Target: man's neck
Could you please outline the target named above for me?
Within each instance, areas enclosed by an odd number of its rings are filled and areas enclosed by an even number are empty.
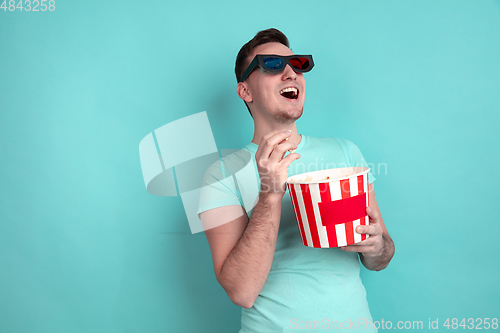
[[[267,135],[267,134],[276,130],[289,130],[292,132],[290,138],[289,136],[289,141],[298,145],[301,141],[302,137],[297,131],[296,122],[288,124],[274,124],[274,126],[267,124],[263,126],[257,126],[255,123],[254,130],[254,134],[252,142],[258,145],[260,145],[263,136]]]

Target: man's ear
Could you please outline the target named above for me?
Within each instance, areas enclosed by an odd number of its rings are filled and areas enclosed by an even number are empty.
[[[239,82],[237,86],[237,92],[238,96],[246,102],[248,103],[253,101],[253,99],[246,83],[242,82]]]

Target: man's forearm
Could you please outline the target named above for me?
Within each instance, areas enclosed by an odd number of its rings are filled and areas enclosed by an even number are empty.
[[[244,232],[236,245],[230,253],[224,263],[219,276],[219,282],[234,303],[247,308],[251,307],[264,285],[269,274],[272,265],[276,244],[281,214],[281,202],[282,196],[270,195],[261,195],[258,202],[254,208],[250,219]]]
[[[389,235],[384,233],[382,236],[384,243],[382,253],[378,256],[365,256],[362,254],[360,254],[360,259],[364,266],[368,269],[378,271],[385,269],[387,267],[393,256],[395,251],[394,243]]]

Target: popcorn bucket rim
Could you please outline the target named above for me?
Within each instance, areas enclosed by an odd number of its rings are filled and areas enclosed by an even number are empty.
[[[293,176],[288,177],[286,184],[311,184],[328,183],[343,180],[362,175],[369,172],[371,168],[365,167],[344,167],[342,168],[335,168],[320,170],[298,174]],[[362,169],[363,170],[350,175],[335,178],[319,180],[304,181],[296,180],[292,180],[292,178],[304,178],[310,176],[314,178],[314,174],[323,173],[327,171],[336,170],[337,173],[344,169],[348,170],[357,169]]]

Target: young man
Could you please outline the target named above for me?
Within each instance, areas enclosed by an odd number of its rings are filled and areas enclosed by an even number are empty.
[[[242,149],[249,153],[257,171],[258,201],[251,211],[245,211],[243,201],[235,183],[223,182],[221,174],[209,169],[205,176],[221,180],[212,183],[202,197],[200,203],[200,218],[205,225],[220,225],[205,231],[210,247],[217,279],[233,302],[242,307],[241,332],[274,332],[293,331],[314,323],[315,328],[350,328],[360,332],[377,331],[367,323],[372,320],[366,300],[366,293],[359,276],[360,266],[358,256],[365,267],[371,270],[380,270],[386,268],[394,253],[394,246],[382,220],[373,189],[373,174],[369,174],[369,206],[366,211],[370,218],[370,225],[358,226],[356,231],[361,234],[369,234],[369,238],[357,244],[338,248],[319,249],[303,246],[289,197],[285,195],[287,178],[297,173],[315,171],[329,165],[367,165],[357,146],[347,140],[331,138],[316,138],[297,134],[296,120],[302,116],[306,90],[304,73],[313,67],[312,57],[290,58],[294,53],[290,50],[287,37],[275,28],[260,32],[240,50],[236,61],[237,93],[246,104],[254,120],[254,134],[252,142]],[[276,55],[273,57],[261,57],[256,55]],[[308,169],[294,167],[302,164]],[[224,169],[224,160],[218,170]]]

